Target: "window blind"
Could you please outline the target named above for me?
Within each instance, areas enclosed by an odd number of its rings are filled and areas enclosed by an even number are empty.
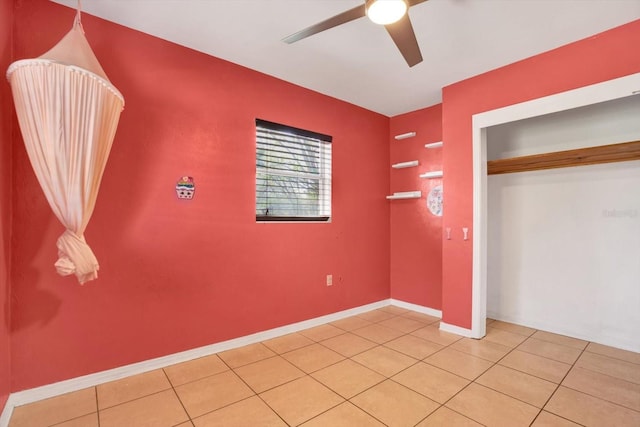
[[[327,221],[331,215],[331,136],[257,119],[256,120],[256,219],[260,221]]]

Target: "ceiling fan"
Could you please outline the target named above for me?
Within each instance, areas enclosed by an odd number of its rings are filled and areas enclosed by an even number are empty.
[[[384,26],[410,67],[414,66],[423,60],[408,13],[408,8],[428,0],[366,0],[362,5],[358,6],[297,32],[283,39],[286,43],[290,44],[318,33],[366,16],[374,23]]]

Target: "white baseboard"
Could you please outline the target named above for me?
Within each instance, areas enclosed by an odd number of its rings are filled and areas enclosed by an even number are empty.
[[[390,299],[390,305],[392,305],[421,313],[440,318],[443,316],[441,310],[437,310],[432,308],[411,303],[410,303],[395,299]]]
[[[463,328],[458,326],[445,323],[441,321],[439,329],[445,332],[451,333],[471,338],[473,337],[472,331],[471,329]]]
[[[14,408],[17,406],[13,400],[11,393],[8,397],[7,401],[3,410],[0,414],[0,427],[8,427],[11,416]]]
[[[509,316],[494,312],[487,312],[487,317],[496,320],[517,324],[539,330],[567,336],[616,348],[634,352],[640,352],[640,339],[632,340],[619,339],[608,334],[599,334],[595,332],[591,334],[580,333],[570,329],[564,328],[562,323],[554,322],[537,321],[517,316]]]
[[[345,318],[390,305],[399,305],[388,298],[377,302],[334,313],[268,330],[226,341],[189,350],[112,369],[66,380],[18,392],[11,393],[0,416],[0,427],[8,427],[13,408],[63,394],[98,385],[130,376],[166,367],[175,364],[274,338]]]
[[[390,305],[392,305],[418,312],[432,316],[442,318],[442,311],[431,308],[423,306],[394,299],[390,299]],[[457,326],[445,323],[440,320],[440,325],[439,329],[443,331],[459,335],[466,337],[473,337],[471,330]]]

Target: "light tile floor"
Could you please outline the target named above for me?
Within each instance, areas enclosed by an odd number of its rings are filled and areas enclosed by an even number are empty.
[[[289,426],[320,427],[415,426],[424,427],[443,426],[450,427],[495,426],[499,427],[640,426],[640,354],[503,322],[488,320],[487,336],[481,340],[467,339],[438,330],[440,319],[390,306],[303,331],[19,407],[15,409],[9,427],[132,427]]]

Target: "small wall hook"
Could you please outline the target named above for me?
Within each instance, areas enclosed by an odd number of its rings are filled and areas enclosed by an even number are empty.
[[[447,240],[451,240],[451,228],[446,228],[446,236]]]
[[[462,229],[463,233],[463,240],[468,240],[468,233],[469,229],[467,227],[463,227]]]

